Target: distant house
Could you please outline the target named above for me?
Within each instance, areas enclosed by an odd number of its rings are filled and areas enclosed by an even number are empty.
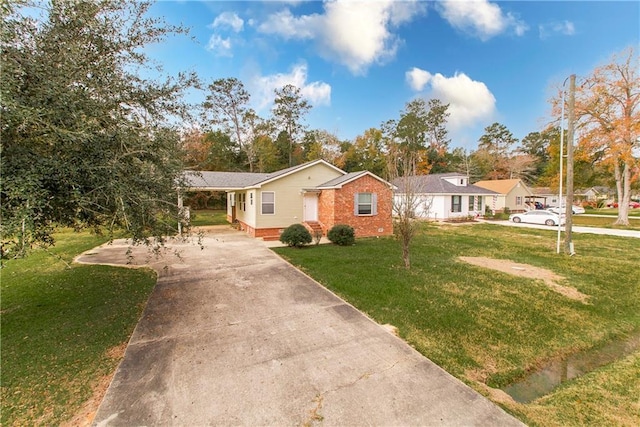
[[[486,203],[485,199],[490,198],[498,193],[470,184],[468,176],[457,173],[443,173],[441,174],[423,175],[397,179],[392,182],[396,188],[394,199],[397,207],[402,205],[408,191],[415,195],[414,214],[418,218],[443,219],[483,215]]]
[[[504,180],[489,180],[476,182],[474,185],[498,193],[492,197],[488,203],[489,209],[494,212],[504,212],[506,207],[512,212],[522,212],[530,209],[527,202],[533,199],[533,194],[529,188],[519,179],[506,179]]]
[[[579,204],[582,202],[591,202],[604,201],[613,197],[614,191],[606,187],[599,186],[582,189],[574,189],[574,203]],[[560,199],[557,191],[547,187],[533,187],[529,189],[532,191],[534,200],[539,202],[546,206],[560,206],[559,200],[562,200],[562,206],[566,206],[566,196],[564,193]]]
[[[284,229],[295,223],[302,223],[311,231],[326,232],[336,224],[346,224],[354,227],[357,237],[389,235],[393,234],[392,213],[392,187],[390,183],[367,171],[347,173],[323,160],[318,160],[271,173],[201,172],[186,172],[185,176],[188,183],[188,191],[224,191],[227,195],[227,221],[237,224],[250,235],[268,240],[277,240]]]
[[[603,201],[612,198],[615,194],[615,190],[607,187],[601,186],[596,186],[583,189],[576,189],[574,192],[574,197],[582,201],[592,202]]]
[[[533,195],[533,200],[541,203],[545,208],[550,206],[555,207],[560,206],[559,199],[560,201],[559,195],[557,190],[555,191],[548,187],[531,187],[530,190]],[[562,195],[562,206],[566,206],[566,196]]]

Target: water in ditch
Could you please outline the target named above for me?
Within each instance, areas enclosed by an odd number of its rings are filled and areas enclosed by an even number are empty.
[[[563,360],[553,362],[536,371],[519,381],[511,384],[502,389],[516,401],[522,403],[528,403],[551,392],[555,388],[563,382],[576,378],[607,364],[611,363],[628,355],[640,348],[640,331],[623,340],[614,341],[602,347],[581,352],[572,355]]]

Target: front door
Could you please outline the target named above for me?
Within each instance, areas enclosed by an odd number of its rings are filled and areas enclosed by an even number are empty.
[[[303,221],[308,222],[306,221],[314,222],[318,221],[318,195],[315,193],[309,193],[304,195],[303,200],[304,205],[303,206]]]

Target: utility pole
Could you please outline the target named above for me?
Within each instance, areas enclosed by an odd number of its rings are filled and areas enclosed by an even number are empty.
[[[568,106],[567,105],[568,113],[567,146],[567,164],[566,187],[567,194],[565,212],[566,221],[565,230],[565,253],[572,255],[574,254],[574,246],[572,240],[572,211],[574,190],[573,185],[573,155],[574,135],[575,113],[575,91],[576,75],[572,74],[570,78]]]

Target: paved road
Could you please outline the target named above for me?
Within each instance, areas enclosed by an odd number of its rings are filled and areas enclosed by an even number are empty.
[[[278,257],[261,242],[235,231],[220,231],[204,239],[204,251],[192,244],[171,244],[181,252],[182,261],[170,255],[160,259],[146,257],[144,249],[135,249],[133,264],[149,264],[159,273],[159,279],[94,420],[96,426],[165,425],[439,425],[515,426],[521,423],[418,353],[404,342]],[[80,262],[124,265],[127,261],[124,242],[117,242],[88,252],[79,258]]]
[[[591,227],[577,226],[573,226],[572,231],[576,233],[588,233],[592,234],[616,236],[623,237],[640,238],[640,231],[636,230],[627,230]],[[484,221],[488,223],[506,226],[517,227],[532,228],[557,231],[557,227],[551,227],[543,225],[516,223],[507,220],[495,221]],[[565,227],[563,226],[561,230],[564,232]]]

